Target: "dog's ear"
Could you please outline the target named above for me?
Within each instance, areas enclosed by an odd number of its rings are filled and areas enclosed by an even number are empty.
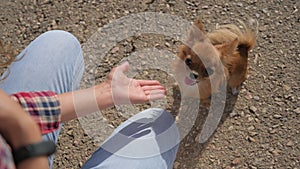
[[[227,55],[231,55],[232,54],[236,51],[237,51],[238,43],[238,38],[236,38],[236,39],[230,42],[224,44],[216,45],[215,46],[217,50],[221,53],[221,56]]]
[[[194,22],[190,29],[189,35],[187,40],[187,44],[191,47],[197,42],[203,42],[209,39],[206,36],[204,32],[204,27],[202,21],[200,17],[198,17]]]
[[[204,28],[201,17],[198,17],[194,22],[193,24],[200,30],[204,33],[204,31],[205,33]]]
[[[192,25],[191,27],[187,41],[187,44],[192,46],[189,47],[191,47],[197,42],[204,42],[207,38],[203,31],[199,29],[196,25]]]

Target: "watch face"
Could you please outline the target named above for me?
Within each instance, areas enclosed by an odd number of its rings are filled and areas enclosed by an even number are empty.
[[[51,141],[42,141],[42,142],[30,144],[19,148],[20,149],[14,150],[13,151],[13,157],[16,165],[22,161],[27,159],[29,158],[41,156],[48,156],[52,154],[56,151],[56,145]]]

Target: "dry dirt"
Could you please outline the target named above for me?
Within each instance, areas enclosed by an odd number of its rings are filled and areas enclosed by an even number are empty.
[[[300,169],[300,163],[300,68],[299,31],[300,27],[299,2],[295,0],[284,1],[280,0],[261,1],[253,0],[245,0],[237,1],[221,0],[217,1],[209,0],[198,1],[194,0],[183,1],[159,0],[133,1],[126,0],[122,1],[113,0],[109,1],[103,0],[9,0],[0,2],[0,19],[1,29],[0,33],[2,41],[13,44],[14,48],[19,52],[40,34],[48,30],[59,29],[71,32],[84,44],[99,28],[117,19],[127,15],[142,12],[161,12],[179,16],[192,22],[199,15],[204,17],[204,24],[208,30],[212,30],[216,24],[222,24],[227,23],[236,18],[244,20],[249,17],[259,21],[257,44],[251,53],[249,59],[249,76],[242,89],[231,108],[223,118],[223,122],[210,140],[205,146],[199,145],[182,144],[174,168],[183,169],[216,169],[220,168],[281,169]],[[84,132],[76,119],[64,125],[59,139],[58,150],[55,156],[54,168],[79,168],[97,147],[95,143]],[[129,55],[133,52],[148,47],[155,47],[176,53],[179,42],[169,37],[153,35],[143,35],[129,38],[119,43],[115,49],[108,52],[106,61],[98,69],[98,77],[100,82],[108,71],[124,57]],[[176,101],[172,86],[173,80],[166,74],[152,70],[141,72],[141,77],[156,78],[168,87],[168,104],[167,109],[173,110]],[[117,126],[124,118],[117,114],[115,107],[105,111],[107,118],[111,120],[111,124]],[[150,105],[142,105],[138,108],[143,108]]]

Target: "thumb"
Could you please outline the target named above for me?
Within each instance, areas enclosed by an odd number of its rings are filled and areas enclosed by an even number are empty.
[[[129,70],[129,66],[130,66],[128,62],[127,61],[123,63],[119,66],[117,68],[118,71],[125,72]]]

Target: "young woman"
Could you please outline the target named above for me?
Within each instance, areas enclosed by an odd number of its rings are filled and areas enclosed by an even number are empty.
[[[111,70],[105,81],[90,88],[78,90],[84,69],[84,63],[80,44],[74,36],[64,31],[50,31],[41,35],[16,57],[17,61],[12,63],[4,74],[0,86],[0,153],[1,162],[0,168],[7,168],[16,166],[16,168],[52,168],[53,156],[49,157],[49,165],[45,157],[54,152],[50,141],[57,143],[60,127],[60,122],[66,122],[77,117],[79,113],[82,116],[110,107],[116,104],[141,103],[163,98],[165,94],[165,89],[158,81],[129,79],[124,73],[128,70],[129,64],[125,63]],[[166,111],[159,109],[148,109],[132,117],[119,126],[113,133],[85,164],[82,168],[97,168],[114,169],[118,168],[131,169],[172,169],[178,147],[179,137],[177,129],[172,116]]]

